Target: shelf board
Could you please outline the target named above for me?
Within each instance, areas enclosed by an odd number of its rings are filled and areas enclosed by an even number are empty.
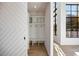
[[[56,12],[57,8],[54,8],[56,9],[52,12]]]
[[[52,17],[56,17],[58,15],[56,14]]]

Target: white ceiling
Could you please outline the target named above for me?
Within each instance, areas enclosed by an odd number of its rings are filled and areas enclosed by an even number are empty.
[[[46,7],[48,3],[49,2],[28,2],[28,9],[29,13],[45,13]],[[34,8],[35,5],[36,8]]]

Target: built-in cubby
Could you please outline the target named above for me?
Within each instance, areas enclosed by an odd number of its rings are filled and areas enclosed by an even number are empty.
[[[32,42],[40,41],[44,41],[44,37],[45,25],[45,17],[43,16],[30,16],[29,19],[29,37]]]

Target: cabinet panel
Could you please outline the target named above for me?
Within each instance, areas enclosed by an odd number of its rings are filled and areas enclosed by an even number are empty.
[[[33,22],[30,24],[28,25],[30,25],[29,30],[30,28],[29,33],[31,34],[29,34],[31,39],[35,41],[35,40],[38,41],[42,39],[44,39],[44,17],[42,16],[43,17],[39,16],[35,17],[37,16],[33,16],[32,19]]]

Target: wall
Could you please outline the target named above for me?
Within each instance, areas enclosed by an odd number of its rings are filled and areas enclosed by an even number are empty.
[[[64,1],[63,3],[58,2],[60,3],[57,3],[57,19],[56,17],[57,23],[57,35],[55,39],[56,42],[63,45],[66,41],[63,40],[66,40],[66,16],[65,5]]]
[[[56,3],[57,10],[56,11],[57,15],[56,18],[57,30],[57,34],[58,35],[54,36],[54,40],[59,43],[60,43],[61,39],[60,41],[61,37],[61,24],[60,26],[61,22],[60,21],[61,9],[60,7],[61,3]],[[54,22],[54,21],[53,20],[53,22]]]
[[[29,12],[30,14],[30,16],[44,16],[46,14],[43,12]]]
[[[27,10],[27,3],[7,3],[3,2],[5,3],[0,3],[0,55],[3,56],[1,55],[8,56],[22,56],[27,55],[28,41],[28,28],[27,30],[28,24],[28,19],[27,15],[28,17],[27,13],[28,15]],[[24,41],[24,37],[26,37],[26,41]]]
[[[51,27],[50,32],[50,39],[51,37],[50,44],[51,44],[50,47],[50,52],[51,50],[50,54],[52,57],[53,53],[53,44],[54,40],[55,40],[53,35],[54,33],[53,29],[54,19],[53,14],[54,16],[53,10],[54,12],[54,2],[53,1],[50,5],[52,6],[50,6],[51,12],[50,11],[51,16],[50,19],[51,17],[50,24]]]
[[[50,5],[49,3],[46,9],[45,18],[45,45],[48,53],[50,56]]]

